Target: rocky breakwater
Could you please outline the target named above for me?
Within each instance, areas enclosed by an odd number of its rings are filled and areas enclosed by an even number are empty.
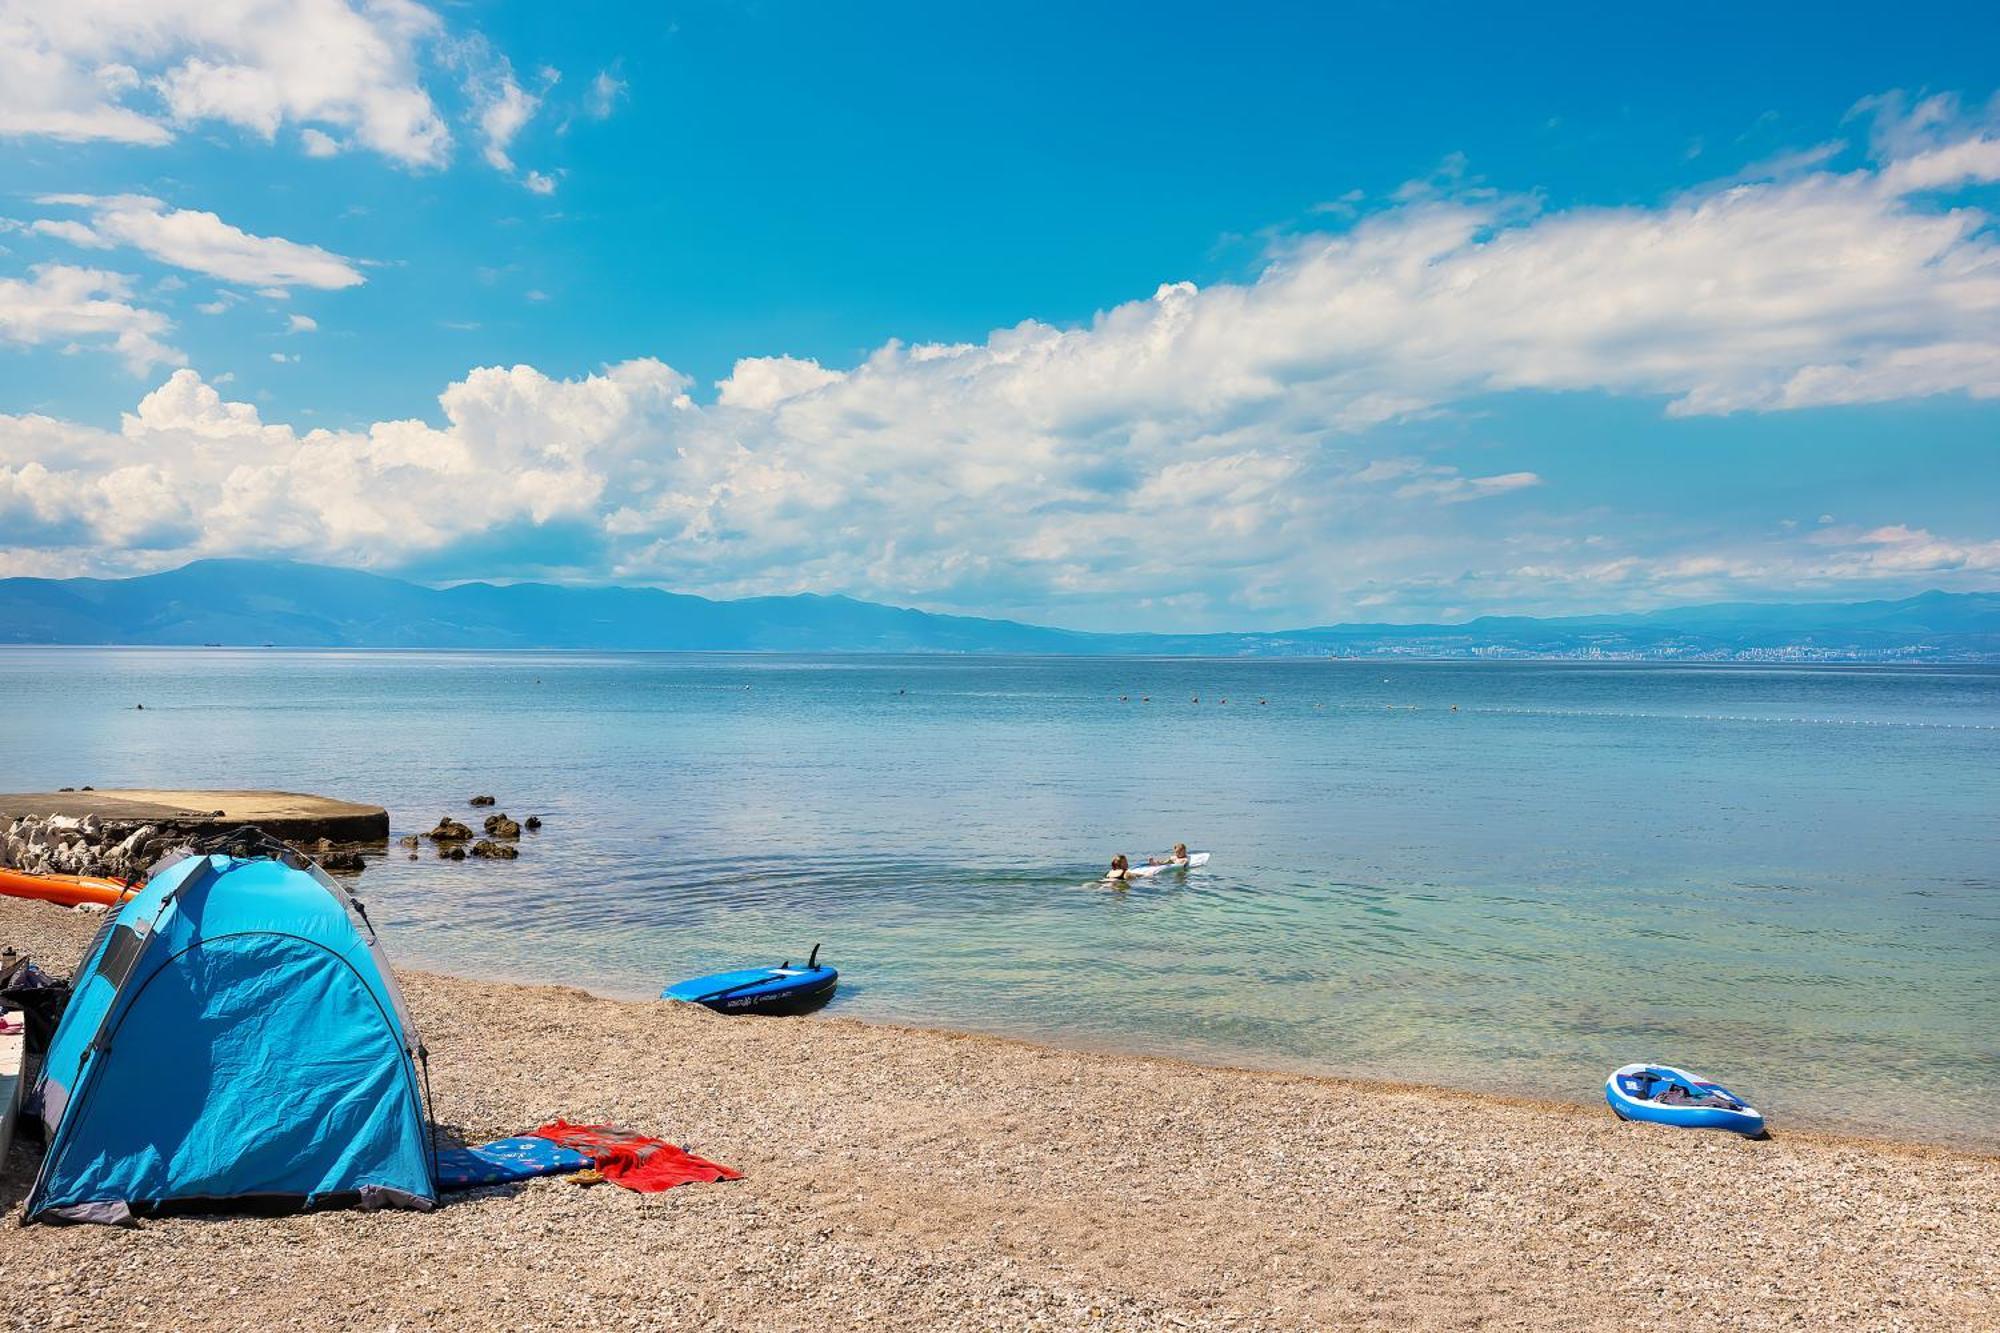
[[[217,828],[207,822],[135,822],[104,819],[97,815],[68,816],[53,814],[0,819],[0,867],[36,874],[80,875],[135,882],[163,860],[193,850],[195,838],[213,839]],[[360,852],[322,837],[300,848],[324,869],[336,873],[359,873],[367,864]]]
[[[78,817],[56,815],[19,817],[0,824],[0,867],[38,874],[84,875],[129,881],[141,877],[155,862],[188,840],[188,831],[168,825],[128,825],[91,814]]]

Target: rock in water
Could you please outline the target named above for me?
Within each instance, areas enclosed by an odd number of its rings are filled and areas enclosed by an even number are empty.
[[[405,848],[413,849],[419,847],[421,839],[417,834],[405,834],[399,840],[399,845]]]
[[[440,820],[437,826],[425,836],[437,843],[469,842],[474,836],[473,831],[467,826],[445,815]]]
[[[495,796],[488,794],[473,795],[468,802],[473,806],[491,806],[496,804]]]
[[[437,854],[440,859],[463,861],[466,857],[466,852],[462,843],[456,842],[442,842],[437,845]]]
[[[479,839],[470,850],[470,854],[475,857],[491,859],[516,859],[519,855],[518,849],[514,846],[485,839]]]
[[[539,830],[542,826],[542,821],[539,816],[532,815],[525,821],[524,826],[527,830],[532,831]]]
[[[521,825],[510,819],[504,812],[487,817],[484,822],[484,830],[491,837],[512,839],[520,837]]]
[[[319,860],[320,866],[326,871],[339,873],[358,873],[365,869],[366,862],[360,853],[350,850],[337,850],[324,854]]]

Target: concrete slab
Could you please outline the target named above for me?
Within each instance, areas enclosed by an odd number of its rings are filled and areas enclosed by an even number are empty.
[[[266,790],[128,789],[45,793],[0,794],[0,818],[54,815],[81,817],[91,813],[106,821],[167,823],[222,829],[254,825],[279,838],[294,842],[324,838],[341,843],[382,841],[388,836],[389,820],[385,808],[309,794]]]

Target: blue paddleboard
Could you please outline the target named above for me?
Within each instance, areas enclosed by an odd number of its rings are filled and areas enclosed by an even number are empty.
[[[786,1015],[807,1012],[829,1001],[837,985],[838,973],[834,968],[817,964],[817,945],[806,967],[758,967],[713,973],[674,984],[662,990],[661,998],[701,1004],[720,1013],[734,1014]]]

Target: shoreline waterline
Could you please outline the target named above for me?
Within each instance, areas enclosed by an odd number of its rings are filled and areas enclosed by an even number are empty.
[[[1634,1303],[1747,1328],[1855,1324],[1957,1329],[1991,1313],[1991,1255],[2000,1245],[2000,1160],[1935,1148],[1784,1131],[1769,1141],[1624,1123],[1582,1108],[1424,1087],[1217,1068],[1167,1058],[1092,1054],[1018,1040],[828,1018],[730,1019],[695,1006],[604,999],[569,986],[497,983],[398,968],[408,1005],[430,1050],[436,1112],[448,1135],[481,1142],[556,1117],[627,1124],[744,1171],[745,1180],[645,1196],[548,1180],[454,1197],[434,1211],[149,1220],[139,1229],[27,1227],[0,1248],[0,1277],[88,1327],[146,1322],[198,1331],[313,1318],[332,1327],[885,1328],[1095,1327],[1106,1328],[1627,1327]],[[99,917],[0,900],[0,936],[54,963],[83,950]],[[24,1146],[7,1162],[5,1205],[16,1208],[33,1160]]]
[[[849,1025],[869,1032],[999,1043],[1051,1054],[1169,1066],[1248,1078],[1299,1079],[1358,1090],[1459,1100],[1570,1115],[1613,1117],[1603,1098],[1602,1078],[1575,1096],[1469,1087],[1420,1077],[1384,1072],[1355,1072],[1273,1060],[1265,1063],[1249,1053],[1226,1053],[1190,1047],[1177,1049],[1081,1038],[1055,1031],[1024,1031],[1001,1024],[941,1024],[918,1016],[862,1015],[834,1008],[809,1015],[798,1021]],[[1770,1127],[1771,1135],[1833,1147],[1942,1154],[2000,1163],[2000,1147],[1976,1139],[1934,1135],[1900,1136],[1851,1127],[1809,1114],[1790,1115]],[[655,994],[612,986],[592,986],[422,960],[414,966],[397,961],[396,974],[533,990],[556,986],[615,1004],[672,1004]],[[1698,1069],[1696,1073],[1722,1078],[1722,1070]],[[742,1022],[766,1021],[751,1016]]]

